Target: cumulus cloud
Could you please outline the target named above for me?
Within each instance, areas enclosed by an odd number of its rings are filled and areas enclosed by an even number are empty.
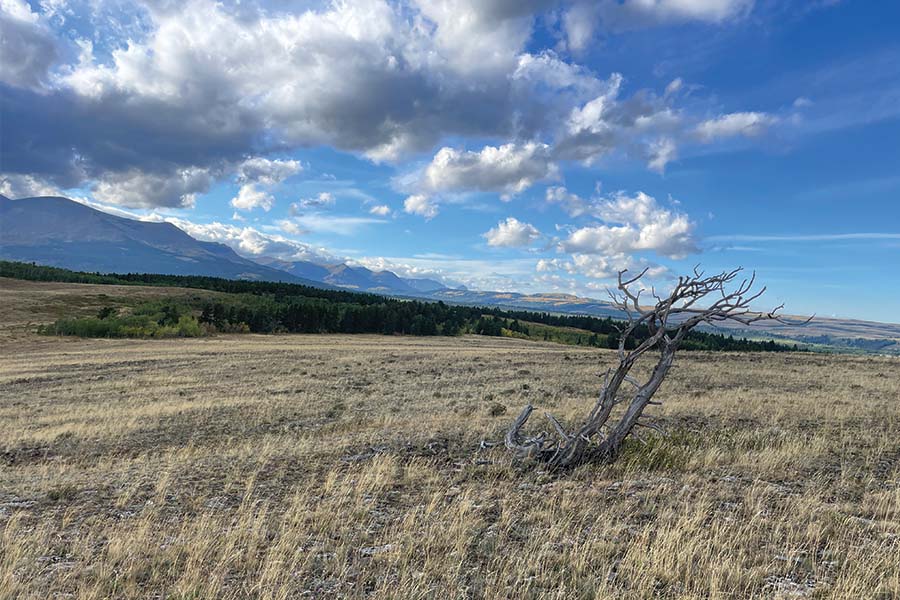
[[[239,189],[238,195],[231,199],[230,204],[236,209],[245,211],[249,211],[258,208],[269,211],[274,204],[274,197],[266,191],[257,188],[256,184],[249,183],[241,186]]]
[[[623,254],[612,256],[601,256],[589,254],[575,254],[569,259],[540,259],[536,266],[536,271],[540,273],[551,273],[562,271],[572,275],[580,275],[593,279],[613,279],[622,270],[639,271],[648,268],[647,275],[648,279],[658,278],[664,275],[669,271],[666,267],[652,263],[646,260]]]
[[[198,224],[185,219],[169,217],[162,220],[172,223],[196,239],[221,243],[229,246],[242,255],[251,257],[266,256],[292,261],[305,260],[326,263],[335,261],[334,256],[324,249],[276,235],[262,232],[250,226],[239,226],[215,222],[207,224]]]
[[[434,45],[448,57],[453,69],[464,72],[477,71],[491,73],[503,72],[516,60],[519,53],[530,37],[535,11],[557,5],[557,0],[504,0],[496,1],[474,0],[416,0],[416,4],[426,19],[435,25]]]
[[[236,210],[250,211],[259,207],[267,212],[274,206],[275,199],[271,191],[273,187],[303,170],[302,164],[296,160],[269,159],[264,157],[251,157],[241,162],[236,169],[236,181],[241,184],[237,195],[229,202]],[[329,194],[325,194],[322,200],[333,200]],[[290,206],[294,210],[295,205]],[[309,199],[310,203],[315,200]]]
[[[463,151],[445,147],[438,151],[429,165],[425,168],[420,185],[423,189],[432,192],[465,192],[469,191],[498,192],[506,196],[522,192],[538,181],[558,177],[558,167],[551,160],[550,148],[547,144],[529,142],[522,144],[509,143],[498,147],[486,146],[479,151]]]
[[[561,205],[564,211],[571,216],[576,217],[580,216],[589,212],[590,208],[590,204],[576,194],[571,193],[563,186],[551,186],[546,189],[545,198],[547,202]]]
[[[493,131],[511,125],[510,87],[503,77],[512,68],[530,33],[532,15],[517,9],[521,19],[480,9],[480,3],[448,2],[423,2],[414,8],[434,27],[427,27],[408,6],[376,0],[334,4],[293,14],[249,10],[242,13],[226,5],[204,0],[191,0],[176,9],[150,12],[154,28],[145,39],[131,42],[113,53],[111,64],[93,60],[78,64],[61,80],[80,95],[98,103],[124,97],[134,102],[153,101],[182,108],[186,119],[229,132],[269,130],[282,141],[302,145],[326,144],[342,149],[363,152],[378,160],[391,160],[432,146],[444,131]],[[475,35],[471,28],[483,22],[485,35]]]
[[[695,129],[696,134],[703,142],[710,142],[717,139],[738,136],[752,137],[758,135],[777,120],[774,117],[765,113],[757,112],[738,112],[723,115],[701,122]]]
[[[238,181],[244,183],[257,183],[270,186],[278,184],[303,170],[302,164],[296,160],[289,160],[269,159],[262,157],[253,157],[245,160],[240,164],[237,170]]]
[[[369,213],[374,215],[381,216],[389,216],[391,213],[391,208],[387,205],[375,205],[369,209]]]
[[[28,197],[49,196],[57,196],[62,195],[62,191],[58,188],[30,175],[10,174],[0,174],[0,195],[15,199]]]
[[[136,169],[106,174],[96,184],[93,189],[93,194],[99,201],[133,208],[153,208],[157,207],[190,208],[194,206],[197,195],[207,192],[214,179],[212,173],[207,169],[190,167],[174,170],[170,172],[148,173]]]
[[[664,171],[667,164],[677,157],[677,147],[674,141],[670,138],[661,138],[650,143],[647,148],[647,153],[648,167],[660,173]]]
[[[620,97],[625,78],[616,72],[605,81],[602,89],[596,96],[572,109],[567,117],[563,134],[559,136],[555,145],[554,154],[558,159],[579,160],[591,165],[601,158],[617,151],[647,161],[649,168],[660,172],[677,154],[677,140],[682,137],[688,119],[682,111],[671,105],[675,94],[658,95],[648,90],[641,91],[627,98]]]
[[[524,247],[539,239],[541,235],[537,228],[530,224],[522,222],[513,217],[509,217],[504,221],[500,221],[497,226],[491,229],[483,235],[486,239],[489,246],[498,247]]]
[[[420,262],[416,259],[373,257],[364,257],[345,261],[352,265],[360,265],[374,271],[390,271],[403,278],[428,279],[434,279],[446,286],[452,288],[458,287],[460,283],[447,275],[442,269],[422,264],[410,264],[409,260]]]
[[[302,11],[272,10],[253,4],[192,0],[176,3],[150,3],[132,9],[140,26],[101,26],[85,38],[104,41],[96,53],[89,41],[79,40],[80,53],[56,51],[58,44],[69,44],[69,32],[49,27],[52,5],[45,2],[40,15],[21,0],[3,0],[2,117],[4,125],[0,161],[6,173],[32,176],[61,188],[108,188],[112,183],[179,172],[204,172],[217,180],[234,176],[241,188],[234,201],[249,208],[271,206],[272,187],[303,170],[300,162],[262,156],[320,144],[380,161],[402,161],[453,140],[503,140],[477,150],[441,149],[421,174],[420,186],[406,191],[413,196],[429,196],[413,213],[434,216],[441,194],[480,191],[512,196],[539,182],[557,178],[560,160],[594,161],[617,150],[647,162],[652,169],[662,170],[687,138],[683,133],[697,122],[673,104],[678,94],[641,91],[624,97],[620,74],[605,79],[549,49],[532,48],[537,17],[562,5],[556,0],[366,0],[318,4]],[[686,19],[721,22],[741,13],[738,0],[634,0],[602,4],[609,11],[658,15],[660,23]],[[186,206],[207,186],[181,183],[164,195],[128,193],[132,206]],[[562,4],[569,12],[562,20],[572,49],[585,48],[593,36],[575,3]]]
[[[557,85],[541,78],[550,70],[528,70],[526,46],[540,2],[488,3],[459,0],[424,1],[411,6],[377,0],[334,4],[293,14],[258,10],[204,0],[192,0],[162,8],[153,4],[141,17],[146,28],[137,35],[108,39],[110,55],[96,56],[86,41],[77,62],[62,65],[48,92],[38,96],[23,89],[10,91],[3,104],[5,128],[2,161],[7,172],[39,175],[74,184],[131,169],[153,172],[179,167],[207,168],[223,173],[254,150],[319,144],[361,153],[377,160],[396,160],[431,147],[445,135],[513,137],[552,129],[559,99],[535,93],[536,87]],[[253,183],[266,183],[263,176],[248,172],[261,166],[297,167],[286,162],[249,159],[242,172]]]
[[[307,232],[297,223],[291,220],[287,219],[276,221],[276,225],[283,231],[288,234],[293,235],[301,235]]]
[[[586,205],[585,211],[604,222],[575,229],[560,244],[560,248],[566,252],[612,256],[627,255],[642,251],[652,251],[660,255],[675,259],[682,258],[698,250],[694,236],[695,224],[684,214],[660,207],[653,197],[641,192],[631,196],[620,192],[610,197],[596,200]]]
[[[490,260],[470,259],[453,256],[431,255],[401,257],[362,258],[355,261],[375,270],[388,269],[403,276],[435,278],[445,282],[451,287],[458,287],[460,282],[471,289],[486,290],[538,291],[535,285],[534,270],[536,261],[532,258],[523,259],[519,258],[507,259],[494,258]]]
[[[428,196],[420,194],[415,194],[406,198],[404,202],[404,210],[406,213],[418,215],[427,219],[431,219],[438,215],[439,210],[437,204]]]
[[[23,0],[1,0],[0,5],[0,81],[19,87],[39,89],[43,87],[48,77],[50,68],[58,59],[57,45],[52,33],[41,21],[39,14],[32,11],[29,5]]]

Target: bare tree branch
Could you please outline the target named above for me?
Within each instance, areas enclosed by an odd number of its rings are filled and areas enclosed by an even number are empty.
[[[750,306],[763,295],[767,288],[755,289],[756,273],[739,280],[741,268],[709,276],[696,265],[692,275],[679,277],[668,297],[661,297],[652,286],[650,292],[656,302],[651,306],[642,306],[639,300],[644,289],[637,286],[648,271],[647,267],[633,277],[626,277],[627,269],[618,273],[616,291],[608,291],[612,304],[624,313],[627,320],[620,329],[617,351],[618,365],[602,374],[603,384],[598,398],[583,424],[570,433],[550,414],[545,414],[560,439],[555,445],[547,445],[545,433],[532,437],[523,437],[521,432],[534,408],[530,405],[525,407],[506,433],[505,445],[520,457],[538,458],[548,462],[551,468],[567,468],[591,459],[609,462],[615,460],[625,439],[630,435],[642,441],[634,429],[639,426],[666,435],[660,426],[641,419],[645,407],[661,403],[652,400],[671,368],[676,351],[689,332],[698,325],[730,321],[748,326],[759,321],[770,320],[787,323],[780,314],[783,304],[767,312],[754,311]],[[649,379],[643,384],[629,374],[637,361],[650,350],[657,350],[659,354]],[[649,336],[629,350],[626,341],[643,327],[649,332]],[[628,406],[617,422],[609,423],[614,406],[627,402]],[[633,388],[630,394],[620,394],[620,388],[625,382]]]

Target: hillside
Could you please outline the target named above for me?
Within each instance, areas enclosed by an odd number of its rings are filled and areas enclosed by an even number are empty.
[[[0,258],[92,272],[141,273],[168,273],[186,275],[205,275],[238,279],[280,281],[311,284],[317,283],[260,264],[240,256],[226,245],[196,240],[172,224],[163,222],[146,222],[115,216],[67,199],[58,197],[38,197],[13,200],[0,195]]]

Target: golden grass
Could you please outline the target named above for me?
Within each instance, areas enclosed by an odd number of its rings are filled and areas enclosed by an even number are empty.
[[[496,439],[526,401],[563,419],[576,419],[592,400],[610,352],[491,338],[424,339],[365,336],[243,336],[167,341],[60,340],[25,336],[0,344],[0,596],[12,598],[297,598],[900,598],[900,360],[849,356],[683,353],[658,397],[666,403],[653,409],[672,435],[629,446],[620,463],[554,476],[511,463],[502,449],[478,451],[481,438]]]
[[[213,291],[174,287],[135,286],[37,282],[0,277],[0,343],[6,343],[11,340],[29,336],[38,325],[51,323],[60,318],[96,316],[99,309],[105,306],[121,307],[132,306],[137,303],[164,298],[186,301],[195,298],[215,298],[221,294]]]

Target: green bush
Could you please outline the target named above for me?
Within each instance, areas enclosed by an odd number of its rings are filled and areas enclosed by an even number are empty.
[[[167,305],[163,310],[156,310],[159,306],[140,306],[132,315],[101,318],[91,317],[59,319],[52,324],[40,328],[38,332],[47,335],[64,335],[95,338],[160,338],[183,337],[200,337],[208,334],[211,330],[201,326],[196,317],[189,314],[179,314],[178,308],[173,305]]]

